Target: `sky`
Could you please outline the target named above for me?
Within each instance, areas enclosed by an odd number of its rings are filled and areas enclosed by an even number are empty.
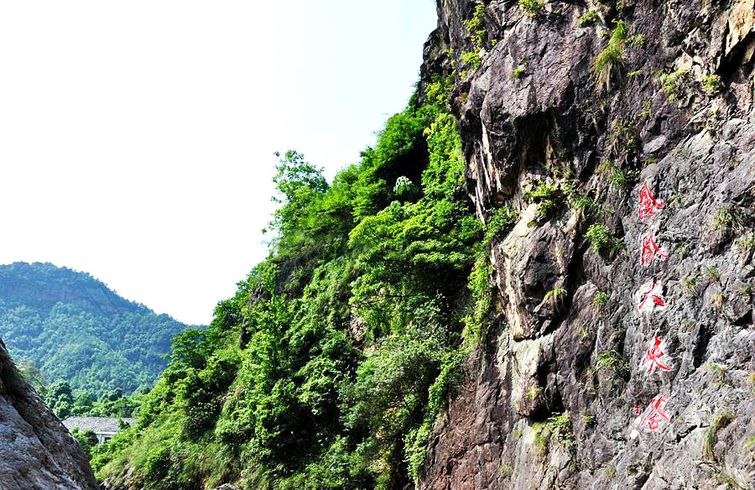
[[[189,324],[208,324],[216,302],[231,296],[253,266],[268,255],[262,230],[272,214],[274,152],[297,149],[311,162],[324,167],[329,178],[346,165],[358,161],[360,151],[372,143],[388,116],[405,108],[419,74],[423,43],[436,24],[434,0],[289,0],[285,2],[166,0],[132,0],[125,2],[94,0],[28,0],[0,2],[0,207],[0,264],[41,261],[89,272],[123,296]]]

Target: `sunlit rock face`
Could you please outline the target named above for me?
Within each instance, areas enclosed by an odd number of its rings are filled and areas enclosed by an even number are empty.
[[[21,378],[1,340],[0,342],[0,487],[4,490],[86,490],[99,488],[92,473],[88,460],[78,444],[63,425],[29,385]]]
[[[459,119],[467,165],[467,188],[483,221],[507,205],[518,218],[495,239],[489,251],[497,297],[497,321],[466,365],[464,379],[434,430],[419,487],[436,489],[555,488],[748,488],[755,483],[755,330],[753,326],[753,287],[755,283],[755,80],[755,5],[752,0],[725,2],[610,2],[594,4],[592,14],[582,3],[486,1],[483,18],[486,34],[479,45],[464,22],[474,18],[475,2],[439,0],[439,26],[425,47],[424,81],[448,74],[455,79],[454,107]],[[600,69],[596,60],[611,42],[618,48],[612,62]],[[465,64],[464,54],[480,51],[480,66]],[[651,232],[656,249],[648,242],[642,265],[643,239]],[[651,297],[640,289],[647,283],[659,285]],[[654,359],[667,367],[647,370]],[[640,197],[645,182],[652,200]],[[652,352],[656,335],[664,347]],[[627,32],[615,33],[621,20]]]

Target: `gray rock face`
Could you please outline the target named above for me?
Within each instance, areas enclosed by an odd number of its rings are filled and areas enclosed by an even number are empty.
[[[479,68],[463,66],[462,54],[477,49],[463,22],[473,17],[473,2],[439,0],[439,28],[425,47],[424,81],[451,72],[456,82],[454,101],[464,142],[468,188],[480,218],[486,222],[499,207],[508,206],[518,214],[518,221],[502,232],[490,247],[499,317],[467,364],[462,384],[434,429],[420,487],[438,489],[620,488],[665,489],[752,488],[755,484],[755,331],[753,324],[753,288],[755,284],[755,2],[652,2],[643,0],[592,4],[598,19],[582,28],[577,20],[588,10],[583,4],[548,2],[531,17],[513,0],[485,2],[485,39]],[[594,60],[607,45],[611,23],[622,19],[628,27],[621,60],[609,69],[609,82],[594,69]],[[656,336],[664,342],[662,349],[671,368],[649,374],[642,363]],[[640,312],[641,286],[654,279],[659,286],[654,293],[667,303],[665,310]],[[641,241],[651,229],[667,257],[641,265]],[[644,183],[660,204],[652,218],[639,219],[640,193]],[[645,410],[659,395],[664,397],[657,428]]]
[[[85,454],[62,424],[28,384],[22,380],[5,348],[0,340],[0,490],[86,490],[98,488]]]

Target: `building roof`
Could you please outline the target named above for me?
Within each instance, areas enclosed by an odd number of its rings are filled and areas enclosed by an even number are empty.
[[[74,428],[77,428],[81,431],[91,430],[96,433],[116,433],[120,431],[119,420],[130,426],[134,423],[135,419],[131,418],[88,417],[70,417],[63,421],[64,426],[70,431]]]

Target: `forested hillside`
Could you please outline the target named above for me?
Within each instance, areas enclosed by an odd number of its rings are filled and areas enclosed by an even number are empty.
[[[112,488],[196,489],[224,482],[241,482],[250,487],[304,487],[308,488],[392,486],[410,482],[422,460],[430,428],[456,375],[467,345],[479,335],[489,303],[482,228],[463,189],[463,159],[455,119],[448,112],[449,82],[439,79],[418,91],[405,111],[390,118],[375,147],[364,151],[360,163],[344,169],[328,184],[319,169],[294,151],[281,155],[275,179],[280,206],[269,227],[274,239],[270,257],[251,272],[234,297],[219,304],[208,331],[183,333],[175,339],[169,367],[144,402],[138,426],[115,440],[94,459],[94,465]],[[502,227],[509,218],[501,214],[494,223]]]
[[[17,263],[0,267],[0,335],[14,359],[24,367],[25,372],[31,371],[28,360],[40,369],[45,383],[67,382],[72,390],[84,390],[97,397],[113,390],[131,392],[139,388],[149,389],[167,364],[164,357],[169,351],[171,338],[188,327],[165,315],[157,315],[144,306],[124,299],[88,274],[41,263]]]

